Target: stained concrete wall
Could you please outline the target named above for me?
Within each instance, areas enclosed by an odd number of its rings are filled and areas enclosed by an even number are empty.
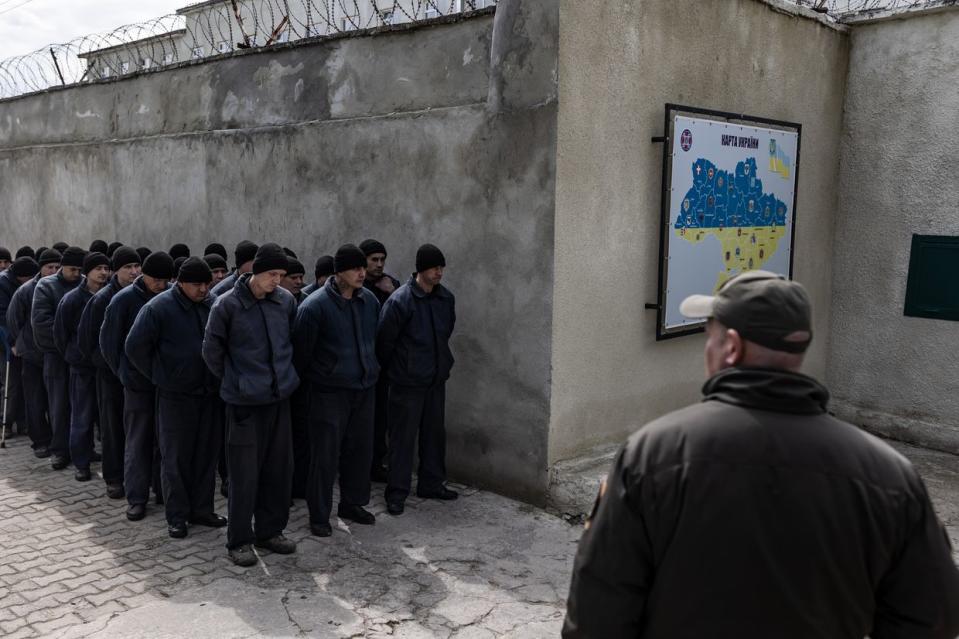
[[[814,15],[781,3],[752,0],[629,0],[595,3],[561,0],[559,110],[556,204],[550,462],[571,458],[590,446],[619,441],[651,418],[696,400],[703,380],[702,335],[655,342],[656,312],[644,310],[644,303],[657,301],[662,146],[649,143],[652,136],[662,135],[664,103],[671,102],[803,123],[795,245],[795,278],[807,286],[813,301],[815,340],[808,357],[807,372],[820,377],[825,373],[831,301],[833,223],[838,201],[838,161],[843,92],[848,55],[847,34]]]
[[[0,103],[0,196],[4,245],[64,240],[84,244],[97,237],[160,248],[182,240],[197,250],[214,239],[230,247],[243,238],[287,244],[309,263],[343,243],[376,236],[390,248],[388,270],[405,279],[412,269],[415,247],[428,240],[443,248],[449,263],[447,282],[458,298],[458,322],[452,345],[457,362],[448,389],[449,465],[453,476],[532,501],[542,501],[546,481],[555,161],[557,8],[549,0],[504,0],[497,15],[255,52],[109,82],[48,92]]]
[[[946,10],[902,13],[892,20],[857,23],[853,28],[841,160],[841,214],[837,221],[833,278],[835,293],[829,377],[837,413],[880,433],[959,454],[959,322],[904,317],[903,313],[912,234],[959,235],[959,182],[953,177],[959,141],[959,6]]]

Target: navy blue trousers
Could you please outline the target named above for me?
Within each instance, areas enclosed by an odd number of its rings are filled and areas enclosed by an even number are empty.
[[[123,420],[125,436],[124,465],[124,483],[127,500],[130,505],[146,504],[149,498],[151,483],[155,491],[159,489],[159,453],[156,444],[156,426],[155,422],[156,400],[155,391],[133,391],[124,387],[124,401]]]
[[[52,433],[50,448],[51,454],[69,459],[70,404],[69,389],[69,367],[59,353],[48,352],[43,354],[43,376],[47,394],[47,407]]]
[[[431,387],[402,387],[394,386],[390,388],[389,403],[390,415],[389,476],[385,495],[388,502],[403,502],[410,493],[414,453],[418,439],[419,468],[417,474],[419,492],[435,492],[441,489],[446,479],[445,382]]]
[[[21,377],[22,385],[25,390],[24,396],[26,419],[29,434],[34,450],[50,446],[52,435],[50,424],[47,417],[47,400],[42,365],[23,359],[22,364]]]
[[[109,369],[98,368],[96,372],[96,387],[102,446],[102,463],[101,470],[105,483],[109,485],[124,485],[124,461],[125,435],[123,421],[123,386]]]
[[[69,446],[70,456],[77,469],[89,469],[91,457],[94,451],[94,427],[97,417],[96,377],[94,369],[81,369],[74,367],[70,367],[70,396],[71,416],[69,436]]]

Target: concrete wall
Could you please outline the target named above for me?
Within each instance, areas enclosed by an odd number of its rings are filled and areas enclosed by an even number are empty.
[[[853,29],[841,161],[841,214],[836,224],[834,279],[835,296],[828,378],[839,414],[887,435],[959,453],[959,322],[903,317],[912,234],[959,235],[959,183],[954,176],[959,136],[956,113],[959,106],[959,7],[950,10],[899,14],[899,19],[857,24]]]
[[[458,22],[243,54],[120,80],[55,91],[0,103],[0,197],[5,246],[64,240],[84,245],[97,237],[162,249],[183,240],[196,251],[212,240],[231,246],[243,238],[287,244],[309,263],[343,243],[375,236],[390,249],[388,270],[405,280],[412,269],[415,247],[429,240],[444,249],[449,265],[447,282],[458,298],[458,323],[452,346],[457,361],[448,391],[449,465],[455,477],[534,501],[542,499],[546,478],[556,122],[555,94],[557,13],[554,2],[531,0],[514,7],[506,0],[500,13]],[[493,37],[493,21],[508,20]]]
[[[644,303],[656,301],[660,218],[662,146],[649,143],[652,136],[662,135],[664,103],[671,102],[800,122],[803,126],[795,247],[795,278],[807,286],[813,300],[815,340],[808,358],[808,372],[821,377],[825,373],[831,299],[833,223],[838,201],[838,161],[843,92],[848,54],[847,34],[808,14],[779,3],[754,0],[627,0],[595,3],[561,0],[559,132],[557,147],[557,172],[550,462],[566,459],[593,445],[619,441],[651,418],[696,400],[703,380],[702,335],[655,342],[656,312],[644,310]]]

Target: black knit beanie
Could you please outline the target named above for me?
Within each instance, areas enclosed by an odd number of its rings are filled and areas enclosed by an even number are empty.
[[[416,257],[416,272],[419,273],[438,266],[446,266],[445,258],[442,252],[435,246],[431,244],[424,244],[417,250]]]
[[[306,271],[304,265],[300,261],[293,257],[288,257],[287,276],[300,275],[304,275]]]
[[[89,252],[84,259],[82,269],[82,273],[86,275],[99,266],[104,265],[109,267],[111,263],[110,259],[104,254],[100,252]]]
[[[172,279],[174,275],[174,259],[168,254],[162,251],[158,251],[150,254],[143,262],[142,269],[142,273],[156,279],[167,280]]]
[[[283,249],[284,253],[289,257],[296,259],[298,259],[297,255],[293,250],[289,248],[284,246]]]
[[[172,246],[169,251],[169,255],[175,260],[180,257],[184,257],[185,258],[190,256],[190,250],[188,246],[182,243],[177,243]]]
[[[317,279],[323,276],[329,276],[334,274],[334,258],[328,255],[324,255],[317,259],[315,266],[315,276]]]
[[[37,248],[34,254],[34,258],[39,261],[39,259],[45,251],[49,249],[49,247],[43,246]]]
[[[361,249],[352,244],[346,244],[339,247],[336,252],[334,259],[334,271],[338,273],[360,267],[366,267],[367,263],[366,256]]]
[[[42,253],[38,262],[41,267],[47,264],[61,262],[62,256],[58,250],[47,248]]]
[[[380,242],[374,239],[365,239],[359,246],[360,250],[367,256],[378,253],[387,254],[385,246]]]
[[[257,254],[259,247],[254,243],[247,240],[243,240],[237,244],[234,255],[237,268],[248,262],[254,260]]]
[[[198,257],[191,257],[185,259],[180,266],[177,278],[178,282],[185,283],[208,283],[212,282],[213,277],[211,269],[205,261]]]
[[[112,270],[117,271],[122,267],[128,264],[141,264],[141,258],[137,251],[130,247],[122,245],[114,250],[111,260]]]
[[[222,244],[218,243],[211,243],[205,247],[204,252],[204,256],[212,254],[218,255],[222,257],[224,261],[228,258],[228,254],[225,248]]]
[[[256,253],[252,268],[253,274],[258,274],[272,270],[281,270],[286,271],[288,268],[288,258],[281,247],[274,243],[268,243],[259,247]]]
[[[89,253],[98,252],[103,254],[107,254],[109,248],[107,244],[104,240],[97,239],[92,242],[89,249]]]
[[[23,246],[16,251],[15,257],[18,258],[26,256],[36,260],[36,254],[33,249],[29,246]]]
[[[228,269],[226,258],[217,253],[210,253],[205,255],[203,259],[211,270],[216,269]]]
[[[33,277],[39,272],[40,268],[39,264],[31,257],[27,256],[21,256],[14,261],[11,267],[13,274],[17,277]]]
[[[106,252],[107,256],[112,258],[114,253],[119,247],[123,246],[123,244],[117,241],[113,241],[115,242],[110,243],[108,247]]]
[[[13,257],[8,249],[4,247],[0,247],[0,260],[12,261]]]
[[[142,264],[146,259],[152,252],[152,250],[144,246],[142,246],[135,249],[138,254],[140,258]]]
[[[62,254],[64,253],[69,246],[66,242],[59,241],[53,244],[52,247],[53,248]]]
[[[79,247],[72,246],[67,248],[62,254],[61,267],[83,267],[84,260],[88,252]]]
[[[182,255],[175,258],[174,261],[174,274],[173,278],[177,280],[181,266],[188,258]]]

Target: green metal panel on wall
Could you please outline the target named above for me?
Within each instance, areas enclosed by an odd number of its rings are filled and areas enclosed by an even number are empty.
[[[905,301],[904,315],[908,316],[948,320],[959,320],[959,237],[947,236],[913,235]]]

